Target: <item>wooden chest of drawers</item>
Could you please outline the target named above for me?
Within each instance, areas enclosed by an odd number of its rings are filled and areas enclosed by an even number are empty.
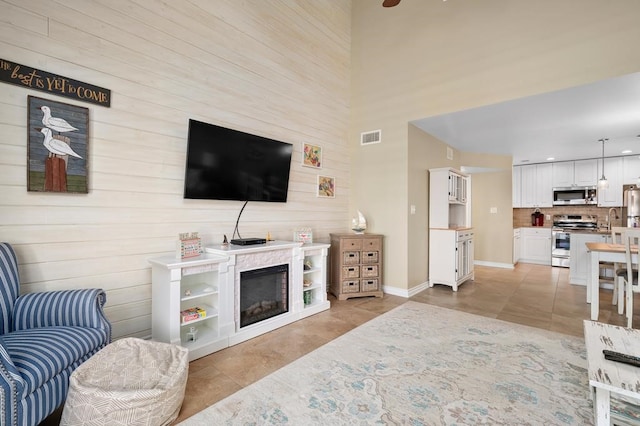
[[[345,300],[349,298],[369,296],[382,297],[382,258],[383,236],[376,234],[359,234],[346,233],[342,234],[330,234],[331,238],[330,260],[331,266],[331,275],[330,292],[340,300]]]

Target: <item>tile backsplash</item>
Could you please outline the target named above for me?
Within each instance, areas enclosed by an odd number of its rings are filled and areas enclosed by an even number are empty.
[[[540,208],[540,212],[545,214],[544,227],[551,227],[553,223],[553,216],[562,214],[575,215],[594,215],[598,217],[598,225],[602,227],[606,227],[607,223],[606,219],[609,209],[590,205],[582,206],[558,206],[550,208]],[[531,227],[531,214],[536,210],[533,208],[513,208],[513,228],[526,227]],[[617,206],[616,211],[618,219],[612,218],[611,226],[622,226],[621,212],[621,208]],[[551,219],[546,219],[548,214]]]

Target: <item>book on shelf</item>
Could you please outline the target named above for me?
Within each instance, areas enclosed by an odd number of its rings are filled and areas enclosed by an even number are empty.
[[[180,312],[181,323],[185,323],[200,319],[206,317],[206,310],[199,307],[195,307],[184,310]]]

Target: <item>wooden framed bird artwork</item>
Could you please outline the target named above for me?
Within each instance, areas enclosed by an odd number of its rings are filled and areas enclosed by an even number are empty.
[[[68,104],[32,96],[28,96],[28,136],[27,187],[28,191],[49,192],[88,193],[88,168],[87,170],[89,131],[89,112],[88,108]]]

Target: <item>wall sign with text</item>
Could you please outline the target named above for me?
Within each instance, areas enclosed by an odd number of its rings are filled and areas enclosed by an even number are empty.
[[[100,105],[106,107],[110,107],[111,94],[110,90],[33,68],[2,59],[0,59],[0,81],[69,98]]]

